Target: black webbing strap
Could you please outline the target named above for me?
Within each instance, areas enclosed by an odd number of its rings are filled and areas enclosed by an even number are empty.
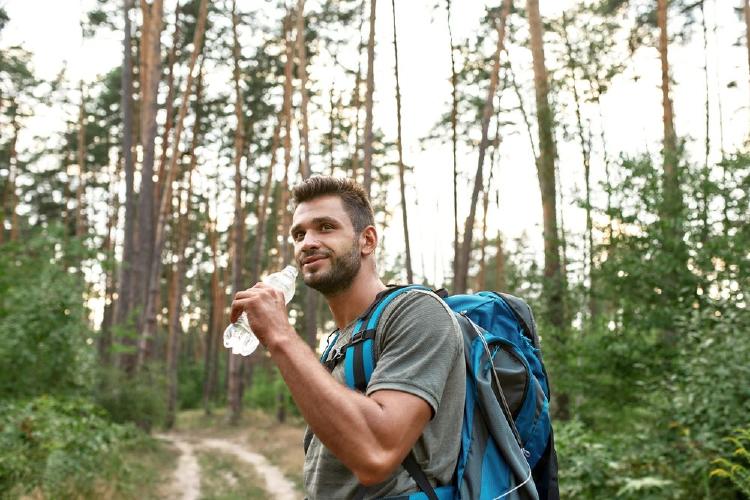
[[[411,450],[402,463],[402,465],[416,482],[422,492],[427,496],[429,500],[438,500],[438,497],[424,472],[417,462]],[[353,499],[356,500],[363,500],[370,490],[371,489],[360,484],[355,492]],[[408,498],[407,494],[402,498]]]
[[[409,453],[402,463],[404,467],[415,481],[419,487],[421,491],[425,493],[430,500],[438,500],[438,498],[426,475],[417,462],[412,450]]]

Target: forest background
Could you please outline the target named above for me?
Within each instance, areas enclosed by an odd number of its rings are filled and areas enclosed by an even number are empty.
[[[243,411],[261,408],[282,422],[297,409],[266,355],[231,356],[220,343],[232,294],[289,262],[289,186],[311,174],[331,174],[358,178],[371,193],[383,239],[379,260],[386,281],[421,282],[455,292],[500,289],[526,298],[536,312],[551,380],[562,493],[567,498],[739,498],[750,495],[750,323],[746,295],[750,280],[750,149],[750,7],[747,0],[614,0],[551,2],[508,0],[468,6],[449,2],[303,1],[250,6],[240,1],[54,2],[36,25],[25,1],[0,3],[0,489],[10,497],[30,493],[95,496],[102,477],[129,482],[123,460],[157,446],[148,432],[173,428],[180,410],[227,408],[228,424],[239,424]],[[315,350],[324,345],[333,324],[324,302],[301,286],[290,308],[290,319]],[[58,35],[71,53],[57,61],[34,40]],[[68,19],[73,11],[75,36],[47,21]]]

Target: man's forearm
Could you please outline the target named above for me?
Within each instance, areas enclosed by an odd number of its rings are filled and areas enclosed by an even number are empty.
[[[388,457],[391,436],[387,435],[386,416],[378,402],[346,387],[334,379],[318,360],[305,342],[297,334],[291,334],[280,341],[268,346],[270,354],[278,367],[298,407],[311,429],[326,447],[358,476],[379,467]]]

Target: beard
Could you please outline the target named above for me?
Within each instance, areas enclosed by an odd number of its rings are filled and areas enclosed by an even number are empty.
[[[335,295],[348,289],[351,285],[358,273],[361,267],[361,255],[357,243],[353,241],[351,247],[338,256],[331,250],[325,250],[302,254],[299,260],[301,268],[301,263],[304,259],[314,255],[318,255],[326,257],[329,261],[329,266],[328,270],[321,270],[310,273],[302,272],[303,281],[308,286],[318,291],[325,296],[330,296]]]

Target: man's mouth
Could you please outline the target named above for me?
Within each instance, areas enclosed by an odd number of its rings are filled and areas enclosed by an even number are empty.
[[[307,265],[318,261],[327,258],[327,256],[318,254],[319,255],[314,255],[306,257],[302,262],[302,266]]]

